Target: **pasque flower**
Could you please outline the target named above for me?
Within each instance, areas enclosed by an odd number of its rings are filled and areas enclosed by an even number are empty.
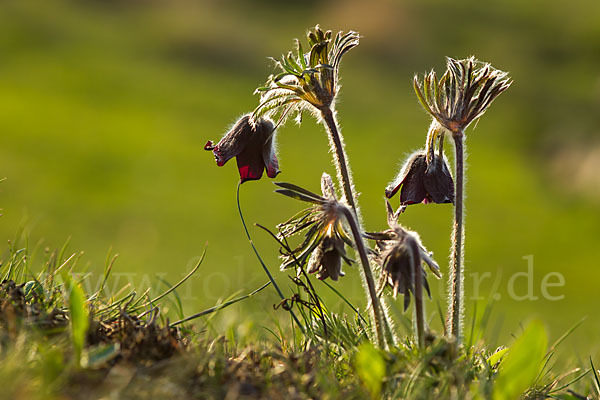
[[[386,197],[391,198],[400,190],[400,201],[401,205],[406,205],[422,203],[426,204],[431,203],[453,203],[454,199],[454,184],[446,160],[441,156],[435,155],[428,163],[427,156],[425,151],[418,151],[411,155],[406,162],[398,176],[394,181],[386,190]]]
[[[342,202],[338,201],[331,177],[324,172],[321,181],[322,196],[316,194],[292,184],[286,183],[276,183],[280,188],[276,192],[313,204],[310,208],[304,210],[285,223],[279,225],[280,232],[278,239],[283,242],[296,233],[304,232],[304,240],[294,250],[286,246],[290,251],[282,253],[283,262],[281,268],[285,269],[294,265],[299,269],[303,268],[308,258],[308,272],[317,273],[318,279],[325,279],[329,277],[334,280],[343,275],[341,268],[342,259],[350,265],[353,261],[346,256],[345,245],[354,246],[364,272],[370,298],[373,321],[375,329],[374,333],[380,345],[384,345],[386,341],[383,329],[384,319],[371,270],[367,250],[362,237],[362,231],[356,217],[355,211]],[[352,241],[344,228],[348,227],[354,240]]]
[[[349,265],[352,261],[346,256],[345,249],[345,243],[337,233],[332,232],[331,234],[326,234],[322,239],[308,261],[307,273],[316,273],[318,279],[323,280],[329,278],[336,282],[340,277],[345,275],[341,268],[343,258]]]
[[[400,190],[400,205],[406,205],[422,203],[454,203],[454,183],[443,150],[443,135],[440,131],[439,124],[434,122],[428,136],[427,149],[418,151],[412,154],[405,163],[397,177],[386,189],[385,193],[387,198],[391,198]],[[435,144],[437,140],[439,144],[438,152],[435,151]]]
[[[276,155],[274,149],[273,140],[275,128],[272,120],[260,118],[254,121],[249,113],[240,118],[227,134],[215,145],[209,140],[203,149],[213,152],[218,166],[223,166],[231,158],[236,157],[240,178],[240,183],[250,180],[257,180],[261,178],[265,169],[268,177],[273,178],[280,172]]]
[[[414,232],[408,231],[396,222],[398,214],[394,214],[390,204],[386,200],[389,229],[381,232],[364,234],[369,239],[375,240],[374,260],[381,267],[382,271],[380,286],[380,292],[387,286],[392,288],[394,298],[399,293],[404,296],[404,311],[409,307],[411,293],[415,293],[414,262],[420,265],[419,269],[422,274],[422,283],[430,296],[430,291],[426,276],[426,272],[422,267],[422,263],[428,264],[430,270],[437,278],[441,278],[439,267],[432,258],[430,254],[421,243],[418,235]]]
[[[302,268],[307,264],[307,273],[316,273],[318,278],[322,280],[329,278],[335,281],[344,274],[341,269],[343,259],[349,266],[353,261],[347,257],[344,246],[352,244],[345,230],[343,222],[344,216],[341,207],[346,207],[339,203],[336,197],[331,177],[324,173],[321,182],[323,196],[321,196],[289,183],[275,183],[281,188],[275,191],[287,196],[315,204],[313,206],[304,210],[283,224],[278,225],[279,231],[279,239],[287,241],[289,237],[299,233],[304,233],[304,240],[290,252],[282,254],[283,262],[281,266],[282,270],[292,267]]]
[[[510,86],[512,82],[507,73],[493,68],[490,64],[479,62],[472,57],[464,60],[447,59],[447,70],[438,81],[435,71],[426,74],[421,81],[416,75],[414,79],[414,90],[421,104],[437,123],[451,133],[455,151],[455,200],[450,271],[450,300],[446,332],[460,343],[462,334],[462,320],[464,311],[463,292],[463,274],[464,200],[464,180],[465,175],[464,150],[465,129],[476,119],[483,115],[495,99]],[[443,140],[443,132],[440,139]]]
[[[359,43],[359,34],[352,31],[346,33],[340,32],[332,39],[332,31],[323,31],[318,25],[307,33],[307,38],[309,49],[305,54],[300,40],[296,40],[296,50],[295,54],[291,52],[275,61],[280,73],[269,76],[266,85],[258,88],[255,93],[261,93],[261,102],[254,112],[255,116],[271,116],[277,114],[284,118],[292,113],[301,111],[308,106],[321,110],[331,106],[339,89],[339,66],[343,55]]]

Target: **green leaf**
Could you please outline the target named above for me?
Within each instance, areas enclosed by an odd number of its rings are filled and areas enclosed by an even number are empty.
[[[296,40],[298,56],[300,62],[303,69],[306,69],[308,66],[305,59],[304,52],[303,48],[300,41],[297,38]]]
[[[314,45],[311,49],[309,59],[310,67],[314,67],[322,63],[324,64],[327,63],[326,55],[327,49],[327,42],[321,42]]]
[[[505,360],[501,365],[499,371],[494,387],[494,394],[493,398],[499,400],[511,400],[519,398],[534,382],[542,365],[543,360],[547,350],[547,337],[544,326],[541,322],[536,320],[529,324],[521,335],[510,348]]]
[[[433,116],[433,112],[428,103],[423,92],[422,86],[419,82],[418,76],[415,75],[413,81],[413,87],[419,101],[425,110]]]
[[[298,186],[297,185],[285,182],[274,182],[275,185],[285,189],[289,189],[293,191],[301,193],[320,201],[325,201],[325,199],[321,196],[317,194]]]
[[[355,367],[359,377],[370,393],[372,399],[378,399],[381,392],[382,383],[386,373],[385,361],[379,351],[369,342],[361,344],[355,359]]]
[[[318,204],[322,204],[324,202],[323,201],[315,198],[311,196],[311,197],[295,191],[286,189],[276,189],[275,192],[295,199],[307,202]]]
[[[77,365],[80,365],[81,353],[84,345],[87,332],[89,325],[89,321],[88,310],[86,304],[86,296],[81,288],[68,273],[62,276],[65,281],[68,299],[69,309],[69,314],[71,325],[71,338],[75,353],[75,358]]]
[[[507,352],[508,352],[509,348],[503,348],[505,349],[498,350],[487,359],[488,363],[491,367],[495,366],[503,357]]]
[[[44,289],[41,284],[37,281],[33,280],[28,282],[24,285],[23,290],[25,295],[28,299],[35,295],[40,296],[38,297],[43,297],[44,293]]]

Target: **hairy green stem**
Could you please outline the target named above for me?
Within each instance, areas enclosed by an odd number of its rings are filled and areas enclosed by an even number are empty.
[[[414,238],[409,238],[408,244],[411,248],[413,255],[412,259],[413,263],[414,294],[415,300],[415,311],[417,334],[417,342],[419,348],[424,348],[424,343],[425,325],[424,318],[423,295],[421,260],[418,244]]]
[[[451,274],[450,278],[451,292],[451,298],[447,325],[447,331],[449,335],[455,337],[458,343],[460,343],[462,334],[461,329],[463,310],[463,259],[464,217],[463,213],[464,199],[464,136],[463,132],[453,132],[453,137],[455,144],[455,177],[456,181],[455,200],[455,209],[452,241],[453,243],[451,261]]]
[[[346,153],[344,148],[343,137],[339,131],[334,111],[329,107],[325,107],[320,110],[331,143],[334,150],[334,162],[336,166],[338,180],[341,182],[345,199],[352,209],[352,218],[348,218],[349,222],[353,219],[358,231],[362,232],[360,212],[358,205],[357,198],[354,192],[352,177],[349,167]],[[366,248],[361,234],[354,239],[360,256],[360,248],[364,249],[364,259],[361,254],[361,262],[363,269],[364,281],[368,297],[370,297],[373,311],[373,316],[378,336],[377,340],[382,345],[386,344],[381,333],[382,324],[389,328],[389,325],[383,313],[382,307],[376,292],[373,275],[368,258],[366,255]],[[390,340],[390,344],[393,343],[393,336]],[[389,329],[391,337],[391,330]]]
[[[329,107],[321,110],[322,117],[328,132],[335,151],[334,160],[335,161],[338,179],[342,184],[343,192],[345,198],[347,202],[351,207],[358,218],[359,215],[357,204],[357,200],[353,190],[353,186],[352,177],[349,171],[347,156],[346,157],[342,136],[338,128],[334,113]]]
[[[362,237],[362,232],[354,214],[347,206],[342,206],[342,211],[348,222],[355,240],[357,252],[358,252],[365,275],[368,290],[371,300],[375,327],[376,339],[378,343],[381,347],[385,347],[385,342],[382,323],[383,319],[380,302],[376,292],[375,284],[371,270],[365,244]]]

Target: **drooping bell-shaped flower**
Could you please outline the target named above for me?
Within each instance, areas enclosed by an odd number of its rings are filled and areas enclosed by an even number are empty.
[[[282,254],[282,270],[292,267],[301,268],[307,265],[306,273],[316,273],[318,278],[322,280],[329,278],[335,281],[344,274],[341,268],[343,259],[349,266],[353,261],[346,256],[345,245],[352,245],[344,226],[343,222],[345,218],[341,208],[346,207],[338,202],[330,175],[323,174],[321,182],[323,196],[321,196],[289,183],[275,183],[281,188],[276,191],[287,196],[315,204],[313,206],[302,211],[284,223],[279,225],[279,239],[286,242],[291,237],[300,233],[304,233],[304,238],[298,246]]]
[[[434,154],[428,162],[426,151],[421,150],[411,155],[404,165],[396,179],[386,189],[386,197],[391,198],[400,190],[400,201],[401,205],[406,205],[422,203],[426,204],[431,203],[454,203],[454,183],[446,159],[438,154]]]
[[[249,113],[240,118],[227,134],[215,145],[209,140],[203,149],[213,152],[218,166],[222,166],[232,158],[236,157],[240,178],[240,183],[250,180],[257,180],[261,178],[265,169],[268,177],[273,178],[280,172],[273,142],[275,127],[271,120],[262,118],[254,121]]]
[[[342,258],[345,258],[345,242],[336,235],[331,234],[323,237],[323,238],[311,255],[308,262],[307,271],[309,273],[316,273],[318,279],[323,280],[330,277],[333,281],[337,281],[339,277],[345,275],[341,268],[342,262]]]
[[[444,133],[440,124],[434,121],[431,126],[427,138],[426,149],[417,151],[410,156],[396,178],[385,190],[386,198],[390,198],[400,191],[400,205],[406,205],[422,203],[454,203],[454,182],[443,151]]]
[[[441,204],[444,203],[454,203],[454,183],[447,161],[443,155],[434,154],[428,162],[424,178],[424,185],[427,191],[429,198],[435,203]]]
[[[430,254],[421,243],[418,234],[405,229],[397,223],[397,215],[393,211],[390,205],[386,200],[388,215],[388,224],[390,228],[382,232],[372,233],[366,233],[365,237],[375,240],[374,260],[381,268],[382,274],[380,291],[387,287],[391,287],[394,298],[399,293],[404,296],[404,311],[409,307],[411,293],[414,294],[414,265],[415,261],[419,264],[422,275],[422,283],[430,297],[430,289],[426,277],[426,272],[422,267],[423,263],[427,264],[430,270],[437,278],[441,278],[439,267],[432,258]]]

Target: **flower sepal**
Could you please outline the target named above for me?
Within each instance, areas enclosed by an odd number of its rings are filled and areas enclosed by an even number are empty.
[[[204,150],[212,151],[218,166],[224,166],[231,158],[236,157],[241,183],[251,180],[257,180],[261,178],[265,170],[268,177],[274,178],[280,173],[278,160],[275,153],[274,142],[275,126],[271,120],[262,118],[254,121],[249,113],[241,117],[231,129],[216,145],[210,140],[204,145]]]

